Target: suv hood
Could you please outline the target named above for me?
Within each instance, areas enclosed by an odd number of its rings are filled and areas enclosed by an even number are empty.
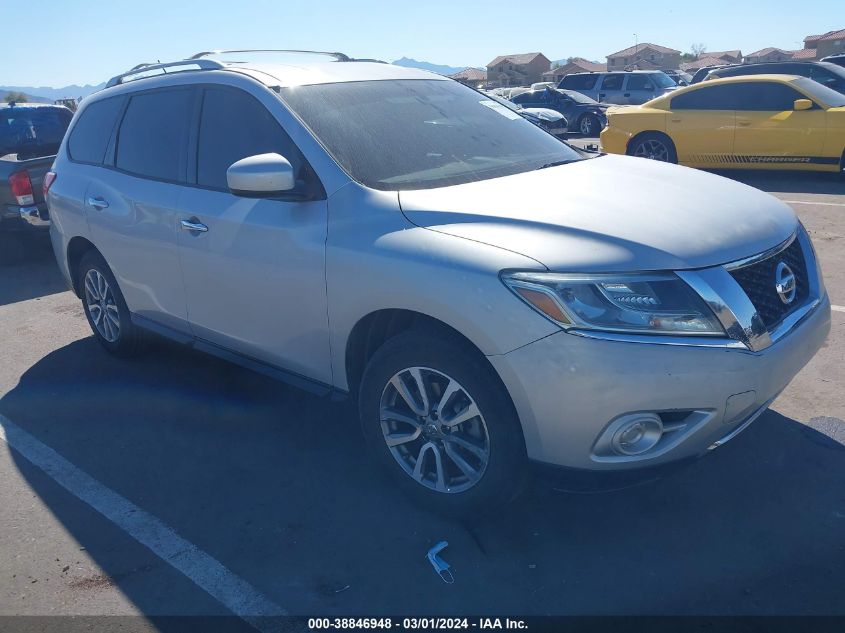
[[[797,220],[792,209],[769,194],[725,178],[688,168],[631,157],[606,155],[565,165],[500,178],[428,190],[401,191],[399,197],[402,210],[410,222],[421,227],[488,244],[531,257],[553,271],[568,272],[614,272],[644,270],[673,270],[706,267],[733,261],[770,249],[790,237],[797,229]]]

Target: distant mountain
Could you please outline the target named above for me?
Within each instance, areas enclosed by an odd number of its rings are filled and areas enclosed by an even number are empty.
[[[22,92],[32,97],[31,101],[52,103],[54,100],[64,98],[74,98],[83,97],[103,88],[105,83],[97,85],[71,85],[59,88],[45,87],[19,86],[0,86],[0,99],[9,91]]]
[[[435,64],[423,61],[419,61],[406,57],[402,57],[401,59],[393,61],[392,64],[400,66],[425,70],[444,75],[450,75],[464,70],[468,66],[455,67]]]

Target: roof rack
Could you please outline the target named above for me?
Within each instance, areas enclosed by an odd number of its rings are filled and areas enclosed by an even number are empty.
[[[163,75],[171,68],[183,71],[190,70],[217,70],[225,68],[225,64],[212,60],[190,58],[192,59],[163,63],[143,63],[137,65],[126,72],[111,78],[107,83],[107,88],[133,80],[132,78],[139,79],[147,77],[149,73],[160,71]]]
[[[307,50],[271,49],[241,49],[237,50],[218,50],[206,51],[198,53],[189,58],[191,60],[201,59],[207,56],[234,53],[278,53],[301,54],[311,54],[329,56],[335,58],[336,61],[344,62],[353,61],[348,55],[338,52],[315,51]]]

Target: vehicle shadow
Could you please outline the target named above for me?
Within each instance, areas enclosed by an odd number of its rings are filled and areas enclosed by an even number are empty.
[[[371,464],[358,430],[353,405],[317,398],[241,369],[170,344],[156,343],[147,355],[132,361],[111,358],[89,337],[51,353],[29,369],[0,401],[0,413],[81,469],[173,528],[292,613],[307,614],[735,614],[845,614],[840,588],[845,578],[842,532],[845,521],[845,448],[825,435],[772,411],[766,414],[734,441],[678,473],[653,483],[602,494],[563,494],[546,480],[536,480],[520,501],[494,515],[461,522],[431,515],[410,503]],[[173,571],[160,580],[170,567],[151,556],[145,567],[125,554],[137,545],[101,517],[91,517],[82,504],[12,450],[12,456],[35,494],[143,614],[168,613],[176,596],[188,612],[213,613],[216,608],[192,593],[199,590]],[[450,542],[442,557],[451,564],[456,583],[444,584],[425,560],[426,551],[439,539]]]
[[[65,291],[67,288],[57,267],[47,234],[34,234],[23,232],[0,231],[0,306]]]
[[[768,192],[779,193],[845,195],[845,178],[841,174],[813,172],[786,172],[758,170],[753,171],[739,170],[713,170],[713,173],[738,181]]]

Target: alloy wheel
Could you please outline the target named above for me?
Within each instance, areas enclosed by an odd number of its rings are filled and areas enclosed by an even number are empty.
[[[648,139],[639,143],[636,147],[633,155],[639,157],[665,162],[669,162],[669,150],[665,143],[655,139]]]
[[[384,387],[380,402],[380,420],[383,437],[392,456],[406,474],[428,489],[443,493],[456,493],[468,490],[480,481],[488,465],[490,454],[490,442],[486,423],[482,414],[472,397],[457,380],[441,372],[427,367],[410,367],[397,372]]]
[[[84,282],[85,304],[92,321],[99,334],[109,343],[115,343],[120,335],[120,315],[113,294],[107,279],[98,271],[92,268],[86,274]]]
[[[585,115],[581,120],[580,126],[582,135],[591,136],[595,127],[593,117],[589,115]]]

